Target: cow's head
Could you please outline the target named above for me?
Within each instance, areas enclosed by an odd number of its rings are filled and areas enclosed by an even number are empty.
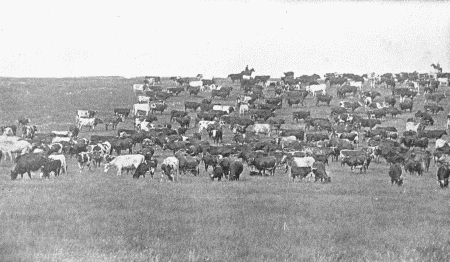
[[[18,174],[19,173],[14,170],[11,170],[10,176],[11,174],[11,180],[15,180],[17,178]]]

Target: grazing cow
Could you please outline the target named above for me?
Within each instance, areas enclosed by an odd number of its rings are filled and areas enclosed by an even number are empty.
[[[169,179],[170,181],[174,181],[175,175],[176,175],[177,180],[179,180],[179,160],[175,157],[169,157],[165,158],[161,166],[161,169],[163,172],[161,176],[161,181],[160,179],[161,182],[165,174]],[[175,174],[174,176],[171,172],[175,172]]]
[[[107,162],[104,167],[104,173],[107,173],[108,171],[111,167],[115,167],[117,170],[117,174],[118,176],[122,174],[122,169],[124,168],[129,169],[129,168],[133,169],[137,169],[139,165],[141,165],[145,160],[144,156],[140,154],[131,154],[127,155],[120,155],[115,157],[109,156],[105,157],[106,162]]]
[[[304,178],[309,175],[312,171],[312,168],[310,167],[302,167],[292,166],[291,169],[291,177],[293,182],[295,182],[295,178],[298,177],[302,180]]]
[[[78,127],[82,132],[82,128],[85,127],[89,127],[89,130],[90,132],[92,127],[92,130],[95,130],[95,125],[96,127],[99,123],[100,124],[104,122],[100,119],[98,118],[79,118],[77,122]]]
[[[331,177],[329,177],[327,173],[325,168],[325,164],[322,162],[316,162],[318,161],[314,162],[311,169],[313,173],[315,176],[315,181],[321,180],[320,181],[323,183],[330,183],[331,181]]]
[[[257,136],[259,133],[263,133],[266,134],[269,138],[272,131],[272,128],[270,124],[259,124],[255,123],[253,129],[253,130]]]
[[[59,160],[49,160],[41,167],[42,177],[49,177],[51,172],[54,172],[55,176],[59,176],[60,175],[61,165],[61,161]]]
[[[443,107],[438,105],[434,103],[433,104],[429,104],[425,105],[424,106],[425,111],[431,111],[432,114],[436,114],[441,111],[444,111],[444,108]]]
[[[215,181],[214,180],[216,177],[218,181],[222,181],[221,180],[224,174],[223,168],[221,166],[217,166],[213,168],[213,172],[214,173],[210,174],[211,181]]]
[[[447,188],[449,183],[449,181],[450,171],[448,167],[444,165],[440,166],[437,172],[437,176],[438,182],[441,188]]]
[[[400,164],[398,163],[395,164],[390,166],[389,173],[389,175],[391,179],[391,184],[396,184],[399,186],[403,185],[402,169]]]
[[[93,157],[92,153],[88,152],[81,152],[77,154],[77,160],[79,168],[80,174],[84,168],[84,166],[87,166],[89,169],[90,172],[90,166],[93,159]]]
[[[323,102],[327,104],[329,107],[330,105],[330,103],[333,97],[333,96],[325,94],[318,94],[316,98],[316,106],[319,106],[319,102]]]
[[[15,167],[11,172],[11,180],[15,180],[20,173],[22,180],[23,178],[23,174],[26,172],[31,180],[31,171],[36,171],[42,168],[48,161],[48,160],[43,154],[37,153],[28,153],[17,158],[17,163]]]
[[[275,157],[273,156],[268,156],[264,157],[260,157],[249,159],[249,165],[253,165],[259,171],[260,175],[262,170],[263,174],[264,176],[265,174],[265,170],[269,170],[272,176],[274,176],[275,173],[276,163],[277,162]]]
[[[67,168],[66,158],[63,154],[59,154],[57,155],[49,155],[48,158],[54,160],[59,160],[61,163],[61,171],[65,174],[67,174],[68,173]]]
[[[154,159],[149,161],[141,163],[137,168],[133,176],[134,179],[138,179],[141,176],[145,177],[146,172],[149,172],[151,176],[152,180],[153,179],[154,173],[157,167],[157,163],[158,163],[156,159]]]
[[[2,151],[4,155],[4,158],[6,161],[6,157],[9,156],[10,160],[14,162],[13,156],[14,154],[23,155],[32,151],[32,145],[27,141],[23,140],[19,140],[19,138],[17,137],[10,137],[6,136],[2,137],[0,135],[0,151]]]
[[[238,161],[232,161],[230,165],[229,172],[229,179],[230,181],[239,180],[240,178],[240,174],[241,174],[243,170],[243,166],[242,162]]]

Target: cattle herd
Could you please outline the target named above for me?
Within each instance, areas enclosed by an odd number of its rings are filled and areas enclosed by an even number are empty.
[[[450,155],[450,144],[443,138],[447,133],[448,121],[445,128],[435,129],[435,115],[445,113],[441,101],[445,101],[449,74],[438,75],[411,73],[389,74],[380,75],[326,74],[323,79],[317,75],[305,75],[295,78],[293,72],[287,72],[281,79],[271,80],[270,76],[254,76],[255,70],[246,68],[242,73],[228,75],[233,86],[219,86],[214,79],[199,75],[195,78],[170,77],[173,87],[161,87],[161,77],[145,77],[143,83],[132,85],[137,103],[124,108],[115,108],[113,117],[100,119],[94,110],[77,110],[73,125],[69,126],[67,131],[40,132],[30,119],[23,117],[19,118],[16,124],[2,126],[0,140],[0,159],[11,160],[15,165],[10,175],[13,180],[26,172],[31,179],[31,171],[40,171],[42,177],[69,173],[66,158],[75,158],[80,172],[103,165],[105,172],[114,167],[119,175],[124,171],[133,172],[133,179],[148,174],[152,177],[159,170],[161,180],[177,181],[188,173],[199,176],[201,164],[207,173],[210,166],[209,179],[239,180],[246,164],[250,175],[266,176],[266,172],[273,176],[277,168],[289,173],[292,180],[310,177],[323,183],[332,182],[326,171],[326,166],[339,161],[341,165],[350,167],[350,171],[366,172],[371,163],[387,162],[386,172],[393,184],[402,185],[406,173],[421,175],[428,172],[432,158],[438,166],[437,179],[441,187],[448,187]],[[398,129],[400,119],[395,126],[382,125],[387,118],[395,119],[402,114],[409,114],[402,135]],[[327,111],[320,117],[313,117],[310,110],[298,110],[293,108],[303,108],[307,99],[311,100],[316,107]],[[172,108],[171,98],[185,96],[182,108]],[[102,124],[111,135],[93,135],[92,131]],[[154,155],[157,150],[164,151],[169,150],[173,155],[158,160]],[[289,117],[277,113],[284,108],[294,109]],[[134,128],[120,128],[126,123],[132,123]],[[423,104],[416,102],[420,95],[426,100]],[[337,99],[339,106],[331,107],[330,102]],[[166,114],[170,117],[168,121],[162,121]],[[435,141],[434,152],[429,144]],[[304,124],[304,128],[299,128],[298,124]],[[383,97],[380,93],[390,93]]]

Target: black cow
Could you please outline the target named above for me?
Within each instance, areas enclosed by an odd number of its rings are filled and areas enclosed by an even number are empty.
[[[48,161],[47,157],[43,154],[37,153],[28,153],[23,155],[19,155],[16,159],[17,164],[16,165],[14,169],[15,170],[11,170],[11,180],[15,180],[20,173],[22,180],[23,178],[23,174],[26,172],[31,180],[31,171],[36,171],[38,170],[48,162]]]
[[[113,150],[115,150],[117,155],[120,155],[122,150],[124,150],[128,149],[129,154],[132,154],[133,142],[134,141],[130,138],[120,139],[121,138],[117,138],[109,142],[111,143],[110,155],[112,154]]]
[[[437,172],[437,177],[439,184],[441,188],[447,188],[449,183],[449,181],[450,171],[448,167],[444,165],[440,166]]]
[[[427,111],[431,111],[432,114],[436,114],[441,111],[444,111],[444,108],[441,106],[436,105],[438,104],[426,104],[428,105],[424,105],[424,109]]]
[[[234,180],[239,180],[240,178],[240,174],[241,174],[243,170],[243,166],[242,162],[238,161],[233,161],[230,165],[229,180],[233,181]]]
[[[114,108],[114,114],[117,115],[121,116],[128,117],[130,113],[130,109],[128,108]]]
[[[216,167],[218,163],[217,156],[208,154],[205,154],[202,159],[203,163],[204,161],[205,171],[207,171],[209,166]]]
[[[394,183],[400,186],[403,184],[402,171],[401,165],[398,163],[395,164],[390,166],[389,173],[389,175],[391,179],[391,184],[395,184]]]
[[[353,157],[346,157],[342,160],[341,164],[346,164],[351,167],[351,169],[352,173],[355,168],[359,168],[360,170],[360,174],[364,169],[364,173],[368,167],[370,162],[370,158],[368,158],[365,156],[355,156]]]
[[[175,110],[172,110],[171,113],[170,121],[173,121],[174,118],[179,117],[184,117],[188,115],[188,112]]]
[[[105,130],[109,130],[108,129],[111,124],[111,128],[114,130],[116,129],[118,124],[122,122],[124,122],[123,121],[122,117],[118,116],[116,116],[114,117],[106,118],[104,121],[105,126]]]
[[[323,183],[330,183],[331,181],[331,177],[329,177],[326,171],[325,167],[325,163],[324,163],[320,161],[315,161],[317,162],[314,162],[312,167],[312,171],[315,176],[315,181],[321,180],[320,181]]]
[[[61,165],[61,161],[59,160],[49,160],[43,165],[41,170],[43,175],[43,177],[47,177],[48,178],[51,172],[54,172],[55,176],[59,176],[60,175]]]
[[[193,102],[187,101],[184,103],[185,111],[188,109],[193,109],[195,112],[201,105],[201,104],[197,102]]]
[[[301,119],[306,120],[307,118],[311,116],[311,115],[310,111],[297,111],[292,113],[293,115],[293,120],[296,120],[297,123],[299,119]]]
[[[301,179],[305,178],[306,176],[312,172],[312,171],[311,167],[302,167],[292,166],[291,169],[291,177],[293,181],[294,182],[295,182],[295,178],[298,177]]]
[[[318,94],[316,97],[316,106],[320,105],[319,104],[319,102],[323,102],[327,104],[329,107],[330,105],[330,103],[333,97],[333,96],[327,94],[323,95],[325,94]]]
[[[142,176],[145,178],[146,171],[147,173],[149,170],[152,180],[157,167],[158,161],[155,159],[153,159],[146,162],[141,163],[137,168],[134,173],[133,176],[134,179],[138,179],[141,175]]]
[[[221,180],[224,174],[223,168],[221,166],[217,166],[213,168],[213,172],[214,173],[210,174],[211,181],[212,180],[213,182],[216,177],[218,181],[222,181]]]
[[[249,165],[254,165],[255,167],[259,172],[261,175],[261,170],[263,173],[264,176],[265,174],[265,170],[269,170],[271,172],[272,176],[274,175],[276,166],[276,158],[273,156],[269,156],[265,157],[260,157],[249,159]]]

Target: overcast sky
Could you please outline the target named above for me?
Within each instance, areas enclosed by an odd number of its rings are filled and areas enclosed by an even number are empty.
[[[432,70],[429,64],[439,62],[445,71],[450,71],[450,2],[371,2],[241,1],[4,1],[0,2],[0,76],[60,77],[67,76],[140,76],[146,75],[167,76],[194,76],[199,73],[211,76],[221,77],[242,71],[246,65],[255,68],[257,75],[281,76],[284,71],[294,71],[296,75],[329,72],[376,73],[411,71],[427,72]]]

